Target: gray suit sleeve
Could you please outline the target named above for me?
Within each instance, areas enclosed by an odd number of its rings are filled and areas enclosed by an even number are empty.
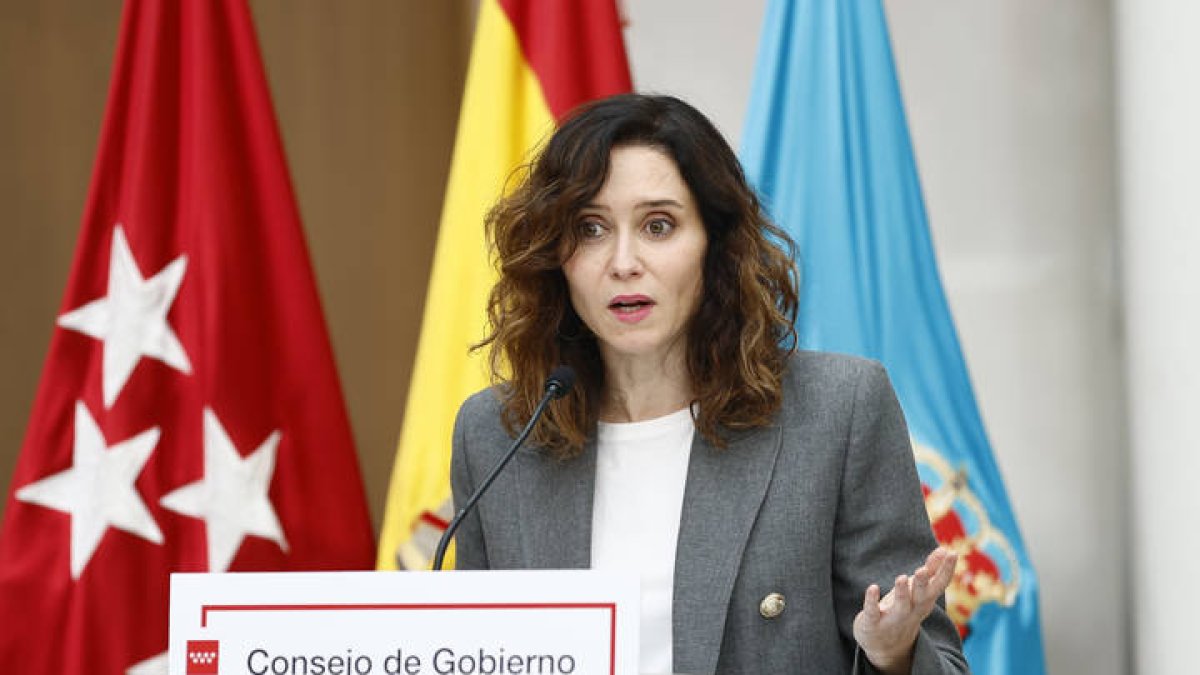
[[[476,487],[471,468],[471,452],[469,442],[468,421],[472,416],[469,410],[476,398],[466,400],[460,408],[456,417],[452,443],[451,472],[451,483],[453,504],[456,512],[470,497]],[[461,524],[455,535],[455,570],[490,569],[479,512],[476,508]]]
[[[899,574],[911,574],[936,545],[925,509],[904,417],[885,370],[873,361],[859,375],[846,450],[834,545],[834,580],[839,630],[852,641],[852,621],[861,608],[866,587],[875,582],[885,594]],[[969,673],[957,630],[939,603],[923,623],[914,648],[912,674],[919,675]],[[853,673],[877,673],[860,648],[856,648]]]

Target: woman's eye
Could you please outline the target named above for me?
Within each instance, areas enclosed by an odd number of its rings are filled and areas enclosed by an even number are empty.
[[[595,239],[603,236],[604,232],[604,228],[603,224],[595,220],[584,220],[579,223],[578,228],[580,236],[584,239]]]
[[[660,237],[668,235],[674,229],[674,224],[669,220],[662,218],[657,218],[646,222],[645,229],[649,235]]]

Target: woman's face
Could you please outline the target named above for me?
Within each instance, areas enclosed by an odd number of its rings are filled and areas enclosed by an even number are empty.
[[[573,307],[598,339],[602,355],[611,366],[614,359],[652,357],[663,360],[686,357],[686,327],[697,309],[703,285],[703,264],[708,238],[695,201],[673,160],[662,151],[645,145],[617,146],[611,151],[609,172],[602,188],[576,218],[578,247],[563,265]]]

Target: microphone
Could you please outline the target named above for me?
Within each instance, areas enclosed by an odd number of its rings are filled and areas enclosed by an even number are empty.
[[[570,366],[560,365],[553,369],[544,384],[544,393],[529,420],[508,450],[451,521],[439,541],[434,558],[433,570],[438,571],[442,569],[446,550],[452,537],[466,516],[473,508],[510,461],[529,435],[551,400],[561,399],[569,392],[575,382],[575,372]]]

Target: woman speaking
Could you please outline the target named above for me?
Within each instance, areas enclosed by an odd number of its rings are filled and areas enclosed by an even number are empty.
[[[459,411],[454,436],[452,479],[455,502],[461,504],[488,472],[542,397],[544,379],[560,363],[574,368],[578,382],[566,396],[552,403],[531,439],[458,530],[458,569],[585,568],[631,571],[642,579],[641,668],[644,673],[968,673],[956,629],[937,603],[952,577],[956,557],[934,546],[901,410],[882,366],[860,358],[795,350],[797,287],[790,239],[767,219],[727,142],[702,114],[676,98],[633,94],[605,99],[579,109],[557,130],[486,220],[500,277],[489,298],[490,334],[478,348],[488,348],[497,385],[468,399]]]

